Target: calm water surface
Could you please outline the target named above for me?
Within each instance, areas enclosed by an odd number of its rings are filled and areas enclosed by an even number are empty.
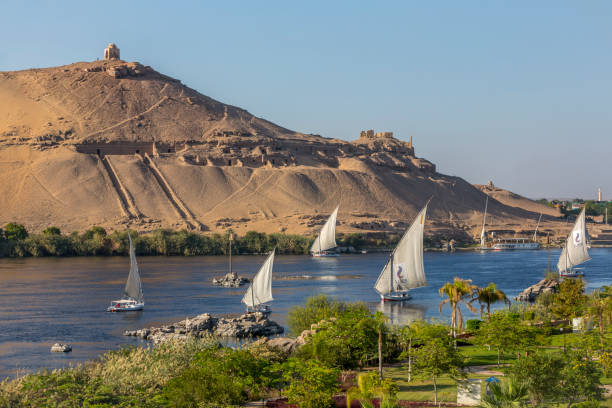
[[[172,322],[202,313],[223,314],[241,313],[245,309],[240,302],[246,288],[234,289],[218,288],[211,286],[211,279],[227,272],[227,259],[220,257],[140,257],[139,261],[146,303],[144,312],[114,314],[104,312],[110,301],[121,296],[129,268],[129,259],[121,257],[106,258],[56,258],[0,259],[0,379],[44,367],[54,368],[91,359],[106,351],[127,344],[140,344],[139,340],[122,336],[124,330],[135,329]],[[387,254],[347,255],[335,258],[314,258],[303,256],[277,256],[275,260],[273,289],[274,295],[272,319],[285,325],[288,309],[316,293],[324,293],[349,301],[365,301],[374,310],[382,310],[389,315],[394,323],[407,323],[416,318],[448,318],[449,310],[445,308],[442,315],[438,312],[439,297],[437,289],[455,276],[472,279],[474,283],[481,286],[493,281],[511,297],[543,277],[547,262],[547,251],[425,253],[425,265],[429,286],[414,290],[412,302],[381,305],[372,287],[387,258]],[[587,283],[589,290],[612,282],[612,249],[591,249],[592,260],[587,263]],[[234,271],[246,276],[252,276],[264,260],[263,256],[234,256]],[[50,353],[49,348],[55,341],[74,345],[71,353]],[[551,257],[554,266],[560,250],[553,250]],[[471,319],[471,312],[463,315]]]

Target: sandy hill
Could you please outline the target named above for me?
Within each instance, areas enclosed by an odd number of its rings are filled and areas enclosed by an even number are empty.
[[[508,206],[524,209],[531,212],[539,213],[553,217],[559,217],[561,214],[558,209],[549,207],[543,204],[519,195],[510,191],[498,187],[490,183],[486,185],[475,184],[474,186],[481,191],[498,201]]]
[[[416,156],[413,144],[397,140],[391,133],[367,131],[351,142],[294,132],[203,95],[177,81],[139,63],[111,60],[77,63],[60,67],[0,73],[0,224],[16,220],[36,230],[55,224],[66,231],[85,229],[95,224],[117,229],[126,224],[142,230],[164,227],[183,227],[220,232],[230,227],[241,233],[251,229],[269,232],[311,233],[339,203],[339,231],[401,231],[427,199],[432,196],[427,230],[447,234],[477,235],[473,230],[480,224],[486,195],[465,180],[438,173],[433,163]],[[490,224],[510,225],[513,230],[529,229],[537,220],[539,209],[515,204],[494,196],[489,205]]]

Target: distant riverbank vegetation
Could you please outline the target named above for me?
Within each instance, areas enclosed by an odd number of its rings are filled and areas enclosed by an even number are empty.
[[[116,231],[109,233],[102,227],[95,226],[82,233],[63,234],[59,228],[51,226],[40,233],[30,233],[22,224],[10,223],[0,229],[0,257],[86,256],[102,256],[127,255],[129,247],[127,231]],[[130,231],[135,247],[136,254],[142,256],[186,256],[227,255],[229,251],[229,232],[224,234],[204,234],[183,230],[158,229],[152,232],[144,233]],[[315,237],[292,234],[278,233],[269,234],[251,231],[242,236],[233,235],[232,254],[257,254],[266,253],[276,248],[278,254],[286,254],[303,255],[307,253]],[[359,250],[363,248],[376,249],[392,248],[400,238],[399,234],[371,233],[373,234],[347,234],[338,236],[337,243],[342,249]],[[426,245],[432,243],[426,240]]]

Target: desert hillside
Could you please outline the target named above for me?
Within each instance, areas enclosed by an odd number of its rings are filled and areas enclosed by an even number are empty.
[[[491,182],[487,185],[481,185],[475,184],[474,186],[481,191],[498,201],[508,206],[524,209],[531,212],[540,213],[554,217],[559,217],[561,214],[558,209],[549,207],[545,205],[512,192],[498,187],[494,185]]]
[[[251,229],[268,232],[312,233],[339,203],[339,226],[340,232],[401,231],[431,196],[428,230],[442,234],[477,235],[487,195],[464,180],[438,173],[434,164],[416,155],[413,143],[400,141],[389,132],[364,131],[352,142],[295,132],[256,117],[242,109],[218,102],[144,65],[117,60],[82,62],[60,67],[0,73],[0,225],[10,221],[22,222],[35,231],[54,224],[65,231],[80,230],[96,225],[119,229],[127,225],[142,231],[162,227],[217,231],[232,228],[240,233]],[[532,229],[541,210],[520,197],[512,200],[486,192],[494,199],[490,201],[488,223],[502,225],[515,232]],[[551,229],[566,228],[549,216],[545,220]]]

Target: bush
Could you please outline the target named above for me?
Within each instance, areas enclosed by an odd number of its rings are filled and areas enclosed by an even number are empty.
[[[267,360],[255,357],[247,350],[220,349],[222,350],[209,350],[197,354],[194,363],[179,376],[169,381],[163,391],[163,397],[169,406],[192,407],[198,407],[202,403],[211,403],[223,406],[234,405],[241,405],[249,400],[258,399],[262,396],[262,392],[274,383],[276,373],[272,372],[272,363]]]
[[[288,323],[290,334],[296,336],[300,335],[305,330],[309,330],[312,324],[318,323],[322,320],[326,320],[332,317],[337,318],[349,311],[368,311],[368,309],[363,303],[357,303],[351,304],[338,301],[337,298],[331,298],[322,294],[318,294],[307,299],[304,306],[295,306],[290,309],[288,313]]]
[[[471,332],[475,332],[478,331],[481,325],[482,321],[478,319],[471,319],[466,321],[466,329]]]
[[[315,334],[310,337],[300,350],[299,355],[306,359],[315,359],[329,366],[344,369],[352,369],[366,365],[369,361],[377,360],[378,344],[377,320],[364,305],[363,309],[357,308],[347,310],[337,318],[332,318],[327,322],[319,325]]]
[[[339,370],[334,368],[330,368],[319,362],[314,360],[303,360],[291,358],[282,366],[283,374],[283,378],[288,385],[284,390],[283,394],[287,396],[290,404],[295,404],[301,408],[318,408],[335,407],[336,405],[332,397],[339,391],[338,384]]]
[[[7,240],[18,241],[23,240],[28,237],[28,233],[26,229],[23,225],[14,223],[8,223],[4,229],[4,234]]]

